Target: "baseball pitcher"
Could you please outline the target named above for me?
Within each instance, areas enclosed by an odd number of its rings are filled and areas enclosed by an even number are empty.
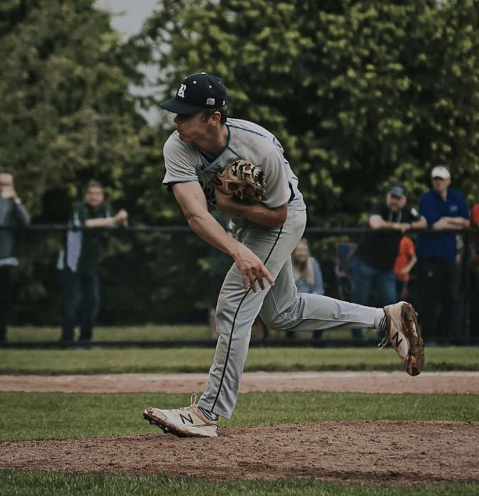
[[[147,408],[143,415],[148,421],[173,434],[186,437],[217,437],[218,417],[230,418],[234,410],[248,349],[252,325],[258,313],[269,329],[288,331],[309,331],[361,327],[384,331],[383,345],[391,342],[404,364],[407,373],[414,376],[420,373],[424,362],[423,343],[417,331],[416,313],[410,304],[402,302],[382,308],[372,308],[317,295],[297,293],[292,271],[291,254],[301,238],[306,224],[306,207],[298,185],[298,180],[285,157],[280,143],[269,131],[249,121],[227,118],[227,91],[221,79],[204,73],[189,75],[181,83],[174,98],[160,104],[164,109],[175,114],[176,131],[171,135],[164,146],[166,173],[163,183],[171,189],[191,228],[209,244],[231,256],[233,263],[224,281],[218,300],[216,311],[218,339],[214,361],[210,369],[208,385],[197,404],[194,399],[189,407],[170,410]],[[208,211],[208,201],[233,220],[235,237],[229,236]]]

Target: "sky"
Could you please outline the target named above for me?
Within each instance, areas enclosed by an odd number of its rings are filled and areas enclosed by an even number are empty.
[[[131,36],[139,31],[145,19],[151,14],[155,7],[159,2],[159,0],[97,0],[97,7],[108,10],[114,14],[112,21],[112,27],[120,32],[126,37]]]
[[[113,15],[111,21],[112,28],[120,32],[125,39],[135,34],[140,30],[145,19],[154,11],[156,6],[161,0],[96,0],[97,7],[105,10],[109,10]],[[152,126],[159,121],[158,114],[154,109],[148,112],[140,111],[140,112]],[[141,69],[150,81],[154,79],[157,72],[156,66],[146,66],[142,65]],[[156,89],[152,86],[146,89],[131,86],[129,91],[133,94],[137,94],[147,95]]]

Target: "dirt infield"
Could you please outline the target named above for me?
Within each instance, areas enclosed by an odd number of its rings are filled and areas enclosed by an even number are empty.
[[[411,377],[402,372],[301,372],[279,373],[254,372],[243,374],[240,393],[255,392],[289,392],[310,391],[402,394],[406,393],[421,394],[479,394],[479,372],[464,372],[424,373],[416,377]],[[105,375],[36,376],[32,375],[15,376],[11,375],[0,376],[0,391],[83,393],[118,393],[122,392],[187,393],[201,392],[207,384],[208,374],[113,374]]]
[[[222,429],[217,439],[184,439],[162,434],[145,436],[34,442],[2,443],[0,447],[0,468],[55,471],[72,473],[103,472],[117,474],[146,475],[163,473],[171,477],[186,477],[209,482],[222,482],[242,480],[274,480],[306,477],[322,481],[371,485],[403,486],[428,483],[467,482],[479,483],[479,423],[365,421],[367,422],[328,422]]]
[[[73,473],[96,472],[139,475],[164,474],[173,478],[186,477],[209,482],[222,482],[244,480],[273,480],[299,478],[310,478],[320,481],[369,485],[405,486],[429,483],[468,482],[479,484],[479,422],[358,421],[354,422],[326,422],[274,425],[238,428],[221,428],[217,439],[182,439],[153,430],[153,435],[139,436],[0,443],[0,469],[40,470]],[[303,372],[287,374],[246,373],[242,383],[242,391],[346,391],[372,393],[456,393],[479,394],[479,373],[425,373],[413,379],[404,374],[369,372],[354,373],[350,372],[326,373]],[[0,376],[0,391],[113,393],[122,392],[153,392],[186,393],[202,391],[207,377],[203,374],[173,375],[133,375],[39,377],[35,376]]]

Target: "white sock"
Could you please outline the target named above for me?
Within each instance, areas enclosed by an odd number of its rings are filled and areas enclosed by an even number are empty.
[[[374,322],[374,328],[382,332],[385,332],[387,320],[386,315],[383,309],[376,309],[376,316]]]
[[[205,409],[201,407],[198,407],[203,414],[208,420],[213,421],[217,421],[218,419],[218,415],[211,411]]]

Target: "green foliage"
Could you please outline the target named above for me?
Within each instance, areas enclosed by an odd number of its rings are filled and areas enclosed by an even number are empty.
[[[165,0],[145,27],[140,45],[148,44],[159,52],[160,82],[172,93],[184,75],[202,70],[216,74],[223,79],[229,89],[231,116],[255,120],[273,131],[283,143],[306,197],[313,223],[356,222],[358,213],[368,209],[373,199],[381,196],[388,181],[401,179],[413,192],[413,202],[428,185],[430,167],[437,162],[449,164],[453,171],[453,180],[472,200],[478,196],[479,166],[477,125],[479,117],[478,83],[479,67],[477,56],[479,46],[478,5],[476,0],[437,2],[433,0],[418,0],[378,2],[347,0],[341,3],[298,0],[277,3],[268,0]]]
[[[92,177],[102,180],[109,188],[111,200],[116,200],[122,194],[122,179],[125,163],[129,163],[138,145],[137,128],[140,121],[134,110],[134,102],[128,91],[129,79],[125,71],[131,66],[127,60],[120,63],[121,51],[118,35],[110,28],[108,14],[94,10],[93,0],[58,1],[40,0],[34,2],[12,1],[2,4],[3,13],[10,22],[0,25],[0,55],[3,65],[0,75],[0,164],[14,170],[18,179],[19,189],[25,202],[35,214],[40,214],[42,194],[55,188],[65,188],[68,199],[78,198],[83,182]]]
[[[431,165],[444,162],[452,167],[453,183],[465,193],[471,205],[479,196],[479,58],[478,0],[416,0],[373,2],[366,0],[325,1],[307,0],[162,0],[138,36],[124,44],[110,26],[108,13],[96,10],[94,0],[1,0],[0,5],[0,168],[11,167],[16,174],[19,194],[38,222],[64,222],[71,200],[81,198],[81,186],[92,176],[105,184],[112,206],[128,208],[132,225],[185,223],[172,194],[161,185],[164,173],[162,147],[173,126],[165,111],[158,129],[146,126],[136,109],[153,105],[171,95],[184,75],[202,70],[219,75],[229,87],[231,116],[258,121],[278,136],[298,177],[308,205],[311,225],[356,225],[392,180],[403,180],[410,191],[413,205],[428,186]],[[193,314],[208,303],[196,300],[197,293],[206,294],[208,281],[199,259],[208,255],[203,242],[179,240],[169,235],[145,235],[116,237],[109,243],[103,268],[104,296],[101,319],[105,322],[171,321],[178,315]],[[15,272],[21,284],[15,322],[53,324],[61,319],[61,292],[54,268],[61,237],[29,235],[27,252],[35,254]],[[138,63],[157,63],[159,90],[155,98],[132,97],[127,88],[142,81]]]

